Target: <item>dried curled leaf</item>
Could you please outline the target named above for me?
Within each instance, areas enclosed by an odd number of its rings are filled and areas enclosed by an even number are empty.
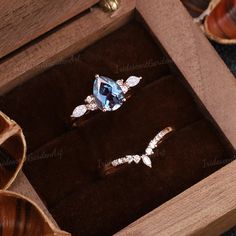
[[[206,36],[215,41],[222,44],[236,44],[236,0],[212,0],[208,7],[197,20],[201,25],[201,27]]]
[[[208,17],[207,15],[205,22],[204,23],[204,27],[207,35],[212,39],[220,43],[229,44],[235,44],[236,42],[236,1],[234,0],[221,0],[212,10]]]
[[[21,170],[24,162],[26,158],[26,145],[25,138],[23,134],[22,129],[12,120],[0,111],[0,189],[6,189],[12,184],[20,170]]]
[[[27,236],[69,236],[70,234],[66,232],[62,231],[55,227],[53,223],[52,223],[38,206],[30,200],[18,194],[12,192],[0,190],[0,226],[1,232],[0,230],[2,236],[7,236],[11,235],[18,236],[22,235]]]

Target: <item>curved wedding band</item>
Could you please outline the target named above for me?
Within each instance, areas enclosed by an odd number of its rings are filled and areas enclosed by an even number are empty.
[[[104,112],[109,111],[114,111],[121,107],[126,100],[126,96],[125,96],[131,87],[135,87],[140,81],[143,77],[130,76],[126,81],[122,80],[115,81],[107,77],[103,76],[95,75],[95,79],[93,87],[93,95],[89,95],[85,100],[85,104],[80,105],[75,108],[71,116],[73,119],[81,117],[91,111],[94,111],[99,109]]]
[[[152,162],[150,157],[154,154],[154,150],[167,136],[169,134],[174,131],[174,128],[172,127],[167,127],[158,133],[149,143],[146,149],[144,154],[138,155],[127,155],[123,157],[116,159],[110,162],[105,164],[103,167],[103,175],[108,175],[113,173],[117,170],[119,166],[121,166],[125,164],[129,164],[133,163],[137,164],[141,162],[142,159],[143,164],[144,164],[149,167],[152,168]]]

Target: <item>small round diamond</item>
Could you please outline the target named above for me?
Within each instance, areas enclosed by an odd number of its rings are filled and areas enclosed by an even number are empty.
[[[133,159],[131,155],[127,155],[126,158],[129,164],[130,163],[134,160]]]
[[[158,134],[154,139],[157,144],[161,139],[161,136]]]
[[[122,86],[124,83],[124,81],[122,80],[117,80],[116,83],[120,86]]]
[[[86,103],[90,103],[94,101],[96,99],[91,95],[89,96],[87,96],[87,98],[85,100]]]
[[[116,160],[112,161],[112,165],[115,166],[119,165],[118,164],[118,162],[119,161]]]
[[[156,148],[156,142],[155,141],[151,141],[149,145],[150,148],[152,149]]]
[[[129,89],[128,86],[126,86],[125,84],[120,86],[124,94],[126,94],[127,93]]]
[[[154,153],[152,149],[148,147],[145,151],[147,155],[152,155]]]
[[[88,110],[92,111],[97,110],[97,104],[94,102],[87,104],[87,106]]]
[[[120,86],[120,87],[122,90],[124,94],[128,92],[129,88],[129,87],[126,83],[125,84],[123,80],[119,80],[115,82]]]
[[[84,105],[79,105],[81,106],[77,106],[74,110],[71,116],[71,117],[76,118],[83,116],[86,112],[87,111],[87,107]]]

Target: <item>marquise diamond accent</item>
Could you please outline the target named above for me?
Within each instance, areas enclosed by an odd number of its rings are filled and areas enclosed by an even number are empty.
[[[138,83],[139,85],[139,83],[142,78],[143,77],[131,76],[126,80],[125,84],[126,83],[129,87],[135,87]]]
[[[87,109],[86,105],[79,105],[81,106],[77,106],[74,110],[71,116],[71,117],[76,118],[80,117],[84,115],[86,113]]]
[[[142,155],[142,159],[144,164],[151,168],[152,168],[152,163],[150,158],[146,155]]]

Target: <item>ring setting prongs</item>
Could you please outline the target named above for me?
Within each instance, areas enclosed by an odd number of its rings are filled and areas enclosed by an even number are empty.
[[[125,81],[121,79],[116,81],[115,81],[108,77],[102,76],[95,74],[95,80],[93,86],[93,94],[88,96],[84,101],[85,103],[76,107],[73,111],[71,117],[73,118],[77,118],[81,117],[91,111],[100,110],[104,112],[110,111],[114,111],[120,108],[126,100],[126,95],[131,88],[137,86],[143,77],[131,76]]]

